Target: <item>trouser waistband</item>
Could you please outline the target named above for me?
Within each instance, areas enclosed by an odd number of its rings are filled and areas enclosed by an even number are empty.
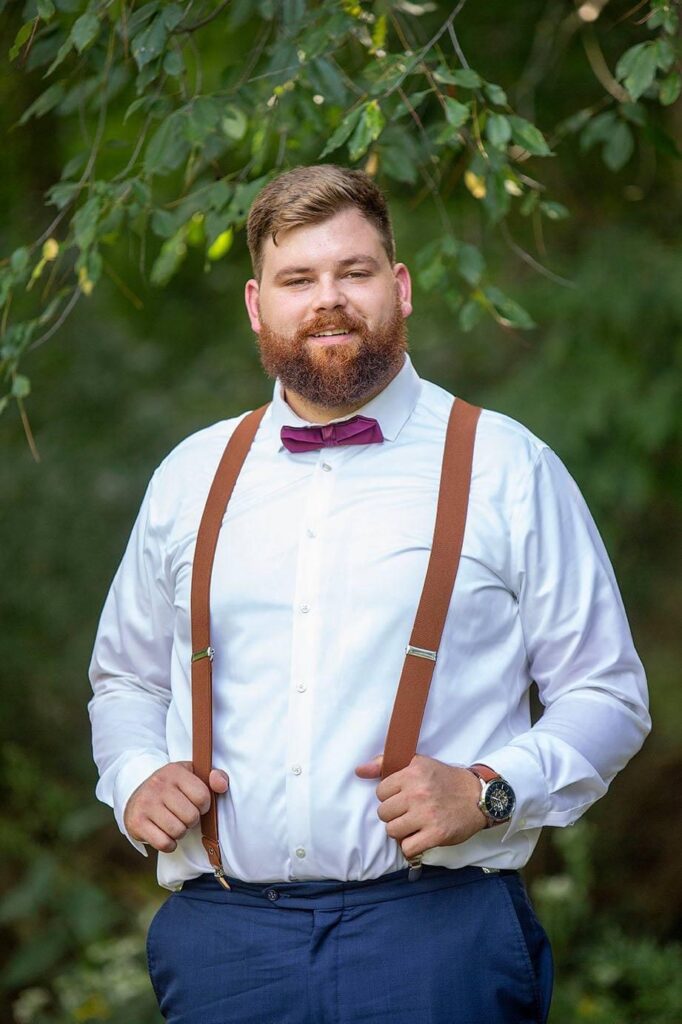
[[[452,869],[436,866],[424,865],[419,879],[407,883],[408,868],[363,881],[349,881],[329,880],[292,882],[248,883],[229,877],[230,891],[220,886],[212,874],[206,874],[184,882],[180,895],[190,898],[219,903],[234,903],[244,905],[267,905],[297,909],[337,909],[404,898],[455,886],[470,884],[500,875],[518,874],[515,870],[504,869],[493,871],[474,866]]]

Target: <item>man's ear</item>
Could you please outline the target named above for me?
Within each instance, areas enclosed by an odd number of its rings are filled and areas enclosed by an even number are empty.
[[[252,330],[257,334],[260,333],[261,327],[259,309],[259,286],[258,281],[254,279],[249,279],[245,286],[245,303]]]
[[[411,314],[413,309],[411,300],[412,290],[411,279],[409,271],[405,264],[399,263],[395,263],[393,270],[397,292],[403,317],[406,318]]]

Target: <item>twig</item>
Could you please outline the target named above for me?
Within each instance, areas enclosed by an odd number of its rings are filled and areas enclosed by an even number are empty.
[[[619,102],[628,102],[629,94],[614,78],[609,69],[593,29],[586,27],[581,33],[582,41],[588,60],[593,71],[598,80],[611,96]]]
[[[577,284],[573,281],[555,273],[536,260],[533,256],[516,243],[509,231],[508,225],[503,221],[500,225],[500,231],[503,238],[508,246],[522,261],[526,263],[543,276],[556,283],[565,287],[574,288],[578,288]]]
[[[69,301],[65,306],[60,315],[53,325],[37,339],[28,346],[27,351],[30,352],[41,346],[51,338],[61,327],[75,306],[82,293],[80,287],[76,287],[73,292]]]
[[[419,64],[434,46],[451,25],[464,6],[467,0],[459,0],[459,2],[445,21],[431,39],[422,48],[418,56],[410,62],[403,73],[397,81],[386,94],[384,98],[387,98],[400,87],[405,79]]]
[[[171,34],[190,34],[205,26],[217,18],[225,9],[232,0],[223,0],[215,11],[191,25],[186,26],[178,25],[172,30]]]
[[[22,398],[18,397],[17,402],[23,427],[27,442],[33,458],[36,463],[40,463],[41,459],[37,447],[28,416],[25,409],[24,403]]]

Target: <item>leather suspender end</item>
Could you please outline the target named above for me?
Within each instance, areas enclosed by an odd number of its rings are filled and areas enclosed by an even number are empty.
[[[193,653],[191,657],[191,661],[194,662],[207,658],[211,661],[213,661],[215,652],[211,646],[209,646],[204,649]]]
[[[406,655],[411,655],[435,662],[437,658],[437,652],[410,645],[406,646]]]

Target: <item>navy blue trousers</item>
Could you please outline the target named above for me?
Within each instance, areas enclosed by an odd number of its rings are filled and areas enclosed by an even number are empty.
[[[511,870],[488,874],[475,867],[453,870],[425,866],[420,880],[409,882],[403,870],[369,882],[304,882],[258,885],[235,882],[228,893],[209,874],[189,882],[169,897],[150,924],[147,946],[150,975],[164,1018],[171,1024],[543,1024],[547,1019],[552,985],[552,960],[548,940],[535,916],[518,873]]]

